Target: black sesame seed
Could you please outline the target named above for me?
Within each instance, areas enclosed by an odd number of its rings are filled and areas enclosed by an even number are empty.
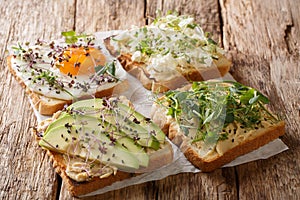
[[[134,123],[139,124],[140,124],[140,120],[139,122],[135,117],[133,120]]]
[[[231,140],[233,144],[234,140],[234,139]]]

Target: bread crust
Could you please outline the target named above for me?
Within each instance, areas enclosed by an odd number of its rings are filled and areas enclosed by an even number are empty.
[[[70,100],[62,100],[54,98],[49,98],[40,94],[38,94],[32,91],[28,88],[20,77],[18,77],[15,71],[12,67],[12,63],[11,61],[13,57],[14,56],[8,56],[7,59],[7,65],[10,72],[25,90],[26,93],[31,100],[35,108],[40,114],[44,115],[49,116],[58,111],[63,109],[66,105],[69,105],[74,101]],[[103,97],[109,97],[113,95],[113,94],[117,92],[117,93],[127,88],[128,85],[127,81],[120,81],[120,82],[112,87],[109,88],[104,90],[98,91],[94,94],[94,97],[98,98]]]
[[[136,174],[125,172],[119,171],[114,175],[110,175],[109,177],[105,178],[93,177],[91,180],[83,182],[77,182],[68,177],[65,171],[66,169],[66,164],[62,154],[47,150],[47,153],[50,158],[51,161],[56,172],[57,173],[61,176],[66,187],[70,193],[74,196],[78,196],[86,194],[92,192],[110,185],[115,182],[130,178],[136,175]]]
[[[231,63],[228,59],[223,56],[218,59],[213,61],[213,66],[209,67],[203,67],[200,71],[195,68],[190,68],[187,70],[182,70],[179,68],[177,69],[182,76],[178,76],[171,79],[167,81],[158,81],[150,77],[149,71],[147,72],[145,63],[137,62],[131,60],[131,54],[121,54],[118,59],[125,70],[139,80],[145,88],[154,92],[165,92],[171,89],[176,89],[182,86],[187,84],[192,81],[200,81],[207,80],[224,76],[230,69]]]
[[[184,154],[187,158],[192,164],[200,169],[204,172],[210,172],[232,161],[236,158],[240,156],[248,153],[259,148],[260,147],[276,139],[284,134],[285,129],[285,125],[284,121],[281,121],[276,124],[265,129],[262,129],[259,135],[253,138],[244,140],[238,145],[232,148],[227,151],[222,155],[217,156],[216,158],[210,159],[202,159],[197,152],[195,147],[191,145],[186,137],[182,132],[178,132],[178,128],[177,127],[176,122],[171,122],[169,130],[169,136],[170,140],[180,147]]]
[[[91,178],[91,180],[83,182],[78,182],[69,178],[66,172],[67,164],[63,154],[48,150],[47,151],[47,155],[49,156],[56,173],[60,175],[66,187],[72,196],[79,196],[87,194],[103,188],[112,184],[116,182],[131,178],[140,174],[153,171],[171,163],[172,163],[173,159],[173,149],[170,143],[166,141],[162,148],[154,152],[148,153],[150,158],[149,161],[149,166],[146,168],[142,168],[133,173],[118,171],[115,175],[111,175],[105,178],[95,177]],[[38,142],[41,138],[39,137],[36,129],[33,129],[33,135]]]

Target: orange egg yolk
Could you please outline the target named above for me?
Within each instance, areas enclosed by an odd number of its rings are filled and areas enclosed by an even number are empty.
[[[61,62],[59,62],[59,68],[60,72],[65,74],[74,76],[81,75],[90,75],[95,73],[95,67],[100,65],[104,65],[106,60],[105,57],[100,50],[93,48],[88,48],[81,47],[77,48],[69,48],[63,52],[63,58]]]

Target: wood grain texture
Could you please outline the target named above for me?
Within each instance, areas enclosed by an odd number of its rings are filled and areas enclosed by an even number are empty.
[[[300,118],[299,114],[300,102],[300,73],[299,52],[300,24],[299,1],[273,1],[222,1],[222,18],[224,19],[223,34],[224,45],[231,55],[233,62],[232,74],[238,81],[251,86],[257,88],[270,97],[272,109],[279,111],[285,119],[286,123],[286,133],[282,139],[291,149],[270,159],[247,164],[237,167],[238,178],[239,182],[239,195],[240,199],[277,199],[300,199],[300,180],[298,176],[300,173],[300,138],[299,124]]]
[[[1,17],[0,20],[1,25],[0,38],[1,48],[0,79],[0,111],[0,156],[1,154],[0,165],[1,169],[0,176],[0,199],[56,199],[58,188],[58,181],[57,176],[54,172],[48,158],[45,154],[37,145],[31,133],[30,128],[36,124],[36,120],[24,91],[21,87],[8,71],[5,62],[5,51],[8,45],[14,44],[18,41],[29,41],[33,42],[39,38],[54,38],[58,36],[61,28],[67,28],[70,23],[73,27],[73,18],[70,18],[73,6],[73,1],[55,2],[54,3],[35,1],[1,1],[0,6]],[[60,16],[58,19],[52,16]]]
[[[30,128],[37,123],[23,90],[9,73],[5,66],[6,47],[17,41],[34,41],[39,38],[52,39],[59,37],[60,32],[73,29],[79,32],[93,32],[97,31],[129,28],[133,25],[140,26],[151,22],[151,17],[156,17],[156,10],[160,9],[164,13],[170,10],[175,10],[182,14],[192,14],[205,30],[213,33],[214,39],[220,42],[228,52],[233,62],[232,74],[239,81],[247,85],[257,88],[270,97],[272,109],[280,111],[281,115],[285,117],[287,125],[286,134],[282,139],[291,149],[267,160],[256,161],[233,168],[226,168],[217,170],[211,173],[185,173],[172,176],[160,180],[132,186],[85,199],[300,199],[300,143],[299,139],[300,133],[298,124],[300,120],[300,67],[299,61],[300,21],[299,2],[291,0],[251,1],[210,0],[206,1],[194,0],[181,0],[177,1],[167,0],[144,0],[114,1],[95,0],[85,1],[81,0],[53,1],[1,1],[0,8],[1,15],[0,46],[0,146],[0,167],[5,170],[0,171],[0,199],[73,199],[63,185],[59,184],[59,177],[55,174],[47,156],[37,145],[30,132]]]
[[[115,0],[108,1],[102,0],[92,0],[88,1],[80,0],[76,0],[76,7],[75,24],[74,29],[79,32],[91,32],[112,30],[121,29],[127,29],[133,26],[141,26],[145,24],[144,11],[145,4],[144,1],[136,0],[121,1]]]

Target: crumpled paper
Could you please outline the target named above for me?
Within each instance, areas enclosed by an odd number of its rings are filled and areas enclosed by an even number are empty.
[[[101,194],[110,191],[115,190],[126,187],[132,185],[139,184],[150,181],[159,180],[175,174],[186,172],[198,173],[201,172],[198,168],[196,168],[188,161],[184,155],[177,146],[173,144],[168,140],[172,144],[173,150],[173,162],[161,168],[154,171],[145,173],[141,175],[127,179],[122,181],[116,182],[111,185],[90,193],[79,197],[83,197],[90,196]],[[144,116],[149,117],[151,108],[154,98],[153,94],[149,91],[144,88],[139,81],[130,75],[125,72],[128,83],[128,89],[124,92],[117,95],[122,95],[127,97],[133,104],[136,110],[144,115]],[[288,149],[288,148],[279,138],[269,143],[250,153],[244,155],[237,158],[231,162],[222,167],[230,167],[257,160],[262,159],[266,159],[270,157],[280,153]],[[99,32],[95,34],[97,38],[103,38],[103,39],[120,32],[119,30],[114,30],[116,31]],[[33,105],[32,106],[38,122],[39,122],[49,117],[40,115]],[[112,56],[111,57],[103,44],[102,48],[109,58],[107,59],[109,60],[115,59]],[[230,74],[228,74],[221,80],[234,80]]]

